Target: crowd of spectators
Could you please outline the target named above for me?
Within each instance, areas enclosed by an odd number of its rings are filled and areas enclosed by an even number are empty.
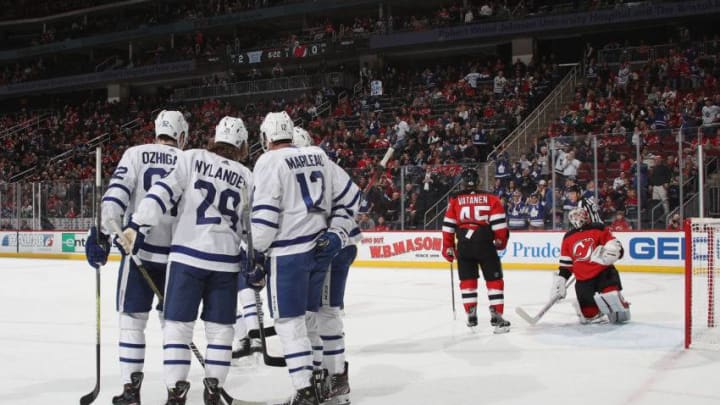
[[[14,62],[0,67],[0,86],[4,85],[67,75],[114,69],[123,69],[180,60],[197,59],[214,62],[220,61],[232,63],[234,56],[245,50],[272,47],[287,47],[292,49],[315,41],[328,40],[337,43],[343,43],[373,34],[382,34],[402,30],[422,30],[439,27],[480,22],[490,19],[522,18],[529,14],[551,13],[557,8],[552,1],[499,0],[482,1],[456,2],[446,6],[416,10],[398,9],[394,14],[380,18],[376,15],[320,17],[308,20],[306,28],[266,32],[256,27],[249,29],[237,27],[231,32],[221,33],[197,31],[192,33],[177,35],[173,45],[166,39],[136,43],[132,58],[124,51],[97,49],[92,59],[56,55]],[[120,17],[115,13],[58,20],[47,25],[28,41],[26,34],[19,35],[17,40],[6,33],[6,39],[0,47],[32,46],[95,34],[126,30],[187,19],[195,19],[238,12],[249,9],[272,6],[300,0],[214,0],[210,1],[151,2],[123,10]],[[567,10],[592,9],[623,3],[622,1],[591,1],[578,3]],[[60,7],[44,1],[39,9],[72,9],[87,2],[79,1],[60,2]],[[24,11],[29,6],[23,3],[16,8]]]
[[[686,182],[697,174],[696,145],[702,142],[708,155],[720,156],[720,67],[719,54],[699,52],[701,44],[684,43],[673,47],[666,57],[648,57],[647,61],[633,65],[622,60],[615,65],[597,63],[591,53],[585,72],[585,80],[576,90],[575,98],[570,102],[523,156],[513,162],[505,151],[497,154],[496,164],[497,194],[504,197],[518,190],[523,203],[537,192],[545,202],[544,215],[545,226],[550,226],[555,215],[555,224],[567,225],[567,213],[577,202],[576,194],[584,195],[597,203],[604,221],[617,229],[642,226],[661,227],[673,219],[665,217],[679,204],[680,186],[686,192],[696,191],[696,183]],[[677,137],[680,133],[683,166],[679,166]],[[597,137],[597,167],[593,166],[594,157],[593,136]],[[549,192],[540,190],[539,180],[546,181]],[[553,169],[557,183],[551,184]],[[597,175],[598,185],[594,184],[594,171]],[[641,223],[637,224],[639,206]],[[685,184],[680,183],[681,171]]]
[[[549,61],[513,64],[495,57],[473,57],[443,65],[420,67],[386,66],[374,69],[365,65],[362,69],[367,78],[358,94],[339,96],[340,89],[318,89],[295,99],[278,99],[241,105],[213,100],[179,106],[185,113],[191,128],[189,147],[203,147],[216,123],[225,115],[242,117],[250,131],[252,142],[257,142],[257,129],[266,111],[285,110],[312,133],[316,143],[343,167],[347,169],[367,192],[366,206],[368,217],[375,225],[392,229],[423,227],[425,211],[454,185],[463,166],[474,165],[519,122],[561,76],[556,66]],[[156,99],[134,98],[129,102],[118,104],[95,100],[77,105],[63,105],[52,118],[10,139],[3,139],[6,146],[0,156],[0,174],[6,181],[11,175],[36,166],[26,181],[62,182],[92,179],[94,165],[90,151],[84,145],[92,138],[109,132],[113,148],[106,148],[103,160],[104,175],[110,175],[126,147],[153,141],[153,117],[165,102]],[[384,170],[377,169],[380,159],[391,144],[396,146],[396,153]],[[326,116],[317,115],[317,106],[331,100],[334,107]],[[70,207],[65,199],[52,212],[57,215],[67,215]],[[374,81],[382,81],[383,95],[371,94],[369,84]],[[16,204],[11,197],[1,204]],[[62,160],[52,158],[67,151]],[[403,147],[398,147],[399,138],[404,138]]]

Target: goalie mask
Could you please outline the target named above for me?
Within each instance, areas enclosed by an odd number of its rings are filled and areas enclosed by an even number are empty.
[[[585,208],[581,207],[576,207],[569,211],[568,218],[569,222],[574,229],[579,229],[586,225],[591,223],[590,216],[588,212]]]
[[[260,127],[260,141],[264,151],[268,150],[271,143],[274,143],[283,141],[292,142],[294,133],[294,125],[292,120],[286,112],[282,111],[283,112],[271,112],[267,114]]]
[[[309,146],[313,145],[313,141],[311,137],[307,131],[300,127],[294,127],[293,138],[293,144],[298,147],[302,147]]]
[[[173,110],[163,110],[158,115],[155,121],[155,134],[157,139],[160,136],[166,136],[174,140],[177,144],[178,148],[183,149],[185,145],[188,134],[189,126],[181,112]]]

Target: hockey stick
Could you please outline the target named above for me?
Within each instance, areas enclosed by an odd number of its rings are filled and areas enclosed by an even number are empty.
[[[454,289],[454,273],[453,262],[450,262],[450,270],[451,290],[452,308],[453,316],[453,320],[456,320],[456,307]]]
[[[100,387],[100,380],[101,358],[100,348],[101,336],[101,303],[100,299],[101,289],[100,266],[98,265],[95,269],[96,293],[96,381],[94,389],[89,393],[80,398],[80,405],[88,405],[95,401],[99,393]],[[101,146],[96,146],[96,174],[95,179],[96,193],[100,194],[102,185],[101,180],[102,176],[101,171]],[[98,237],[99,240],[101,222],[101,205],[96,195],[96,224]],[[100,242],[98,239],[98,245]]]
[[[158,299],[161,306],[163,306],[164,300],[163,294],[156,285],[150,276],[147,270],[142,263],[139,257],[131,253],[128,256],[136,265],[140,273]],[[196,345],[191,341],[189,346],[200,364],[204,367],[205,363],[204,357],[200,352]],[[116,222],[112,221],[110,224],[113,230],[119,238],[122,238],[123,233],[119,226]]]
[[[137,266],[139,271],[153,292],[157,297],[162,306],[164,299],[163,295],[159,290],[150,276],[147,270],[137,256],[130,254],[129,257]],[[221,395],[228,405],[267,405],[267,402],[246,401],[233,398],[220,386],[220,393]],[[189,345],[190,349],[203,368],[205,368],[205,361],[204,357],[196,345],[191,341]],[[111,226],[116,234],[122,237],[122,231],[116,222],[111,222]]]
[[[267,351],[266,332],[264,326],[262,306],[262,300],[259,291],[255,290],[256,308],[259,328],[257,332],[259,336],[255,335],[254,331],[250,331],[249,338],[260,338],[262,345],[262,350],[263,360],[266,365],[273,367],[286,367],[286,360],[282,357],[271,356]],[[248,261],[247,265],[249,270],[254,264],[254,250],[253,246],[250,213],[249,197],[247,187],[242,188],[243,207],[245,218],[248,254]],[[273,327],[273,333],[275,332]]]
[[[546,312],[559,301],[562,299],[561,297],[556,295],[547,303],[543,307],[536,316],[532,317],[524,310],[520,307],[516,307],[516,311],[517,315],[521,317],[531,325],[536,325],[539,320],[543,317]],[[575,281],[575,277],[573,274],[566,282],[566,289],[570,287]]]

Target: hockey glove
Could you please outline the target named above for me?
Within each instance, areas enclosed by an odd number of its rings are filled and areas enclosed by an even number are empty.
[[[560,300],[566,298],[567,289],[566,285],[567,281],[566,279],[558,274],[553,274],[553,284],[551,290],[551,299],[556,299],[556,298]]]
[[[122,234],[116,236],[114,242],[123,255],[127,255],[130,253],[134,255],[137,253],[144,242],[148,228],[147,226],[141,226],[131,221],[125,229],[124,229]]]
[[[493,241],[494,247],[495,245],[496,250],[505,250],[507,245],[507,239],[500,239],[498,238]]]
[[[331,228],[326,231],[317,239],[315,247],[315,259],[317,263],[318,269],[327,270],[333,258],[347,244],[348,236],[344,230],[336,228]]]
[[[608,266],[613,264],[622,257],[623,251],[621,243],[617,239],[613,239],[605,243],[605,245],[595,248],[591,256],[590,261],[603,265]]]
[[[85,246],[85,250],[86,258],[89,264],[96,269],[105,264],[106,264],[110,249],[110,245],[109,236],[102,233],[98,230],[96,226],[92,226],[89,231]]]
[[[453,262],[455,258],[455,251],[454,247],[446,247],[448,248],[443,248],[442,253],[443,257],[449,262]]]
[[[247,286],[256,291],[262,290],[266,284],[265,276],[266,276],[269,264],[269,259],[263,254],[255,250],[254,259],[248,261],[248,266],[245,267],[243,276],[245,277]]]
[[[494,237],[493,244],[497,250],[505,250],[510,236],[508,229],[504,228],[499,230],[494,231]]]

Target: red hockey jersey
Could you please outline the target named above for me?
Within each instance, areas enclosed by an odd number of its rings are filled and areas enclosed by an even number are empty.
[[[494,235],[494,239],[499,241],[498,249],[504,249],[509,236],[504,208],[499,198],[491,193],[483,192],[461,192],[450,197],[443,223],[443,248],[455,247],[455,235],[456,229],[466,229],[476,231],[483,227],[489,227]]]
[[[573,273],[577,280],[587,280],[595,277],[609,266],[591,261],[591,256],[594,250],[615,238],[608,227],[598,223],[594,223],[583,227],[566,232],[562,242],[559,261],[559,268],[561,272],[565,271],[569,271]]]

